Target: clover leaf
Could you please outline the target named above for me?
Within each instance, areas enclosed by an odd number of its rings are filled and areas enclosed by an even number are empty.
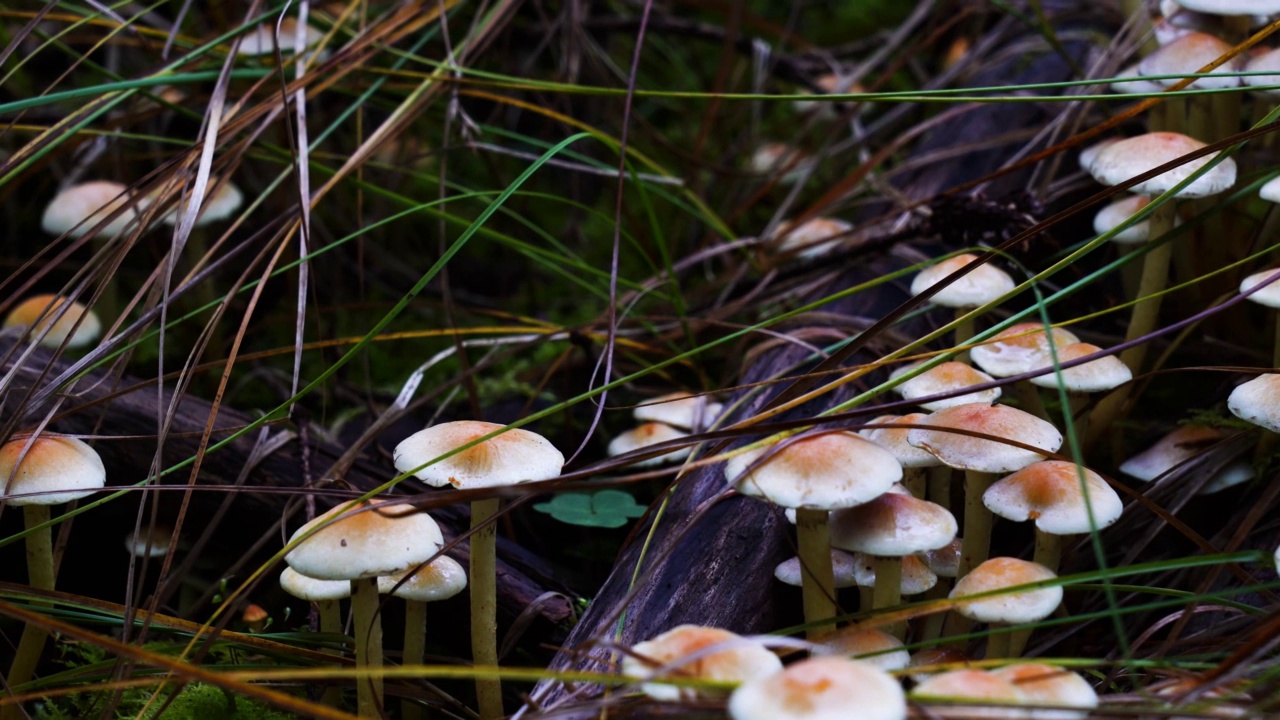
[[[637,504],[631,495],[622,491],[611,489],[605,489],[593,492],[567,492],[556,495],[550,501],[534,505],[534,509],[547,514],[560,521],[569,524],[590,527],[616,528],[627,524],[631,518],[639,517],[644,514],[646,508]]]

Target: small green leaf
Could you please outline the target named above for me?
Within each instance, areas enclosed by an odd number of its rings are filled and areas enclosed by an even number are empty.
[[[631,494],[611,488],[590,493],[576,492],[567,492],[556,495],[550,501],[534,505],[534,509],[547,514],[564,523],[589,527],[617,528],[627,524],[630,518],[638,517],[644,514],[645,508],[637,504]]]

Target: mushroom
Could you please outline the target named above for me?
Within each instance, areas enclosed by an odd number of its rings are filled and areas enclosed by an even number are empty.
[[[834,587],[839,588],[858,587],[858,582],[855,576],[858,560],[855,555],[832,547],[830,553]],[[779,563],[775,568],[774,575],[776,579],[785,584],[795,587],[801,587],[803,583],[804,572],[800,557],[796,556]]]
[[[1046,328],[1042,323],[1018,323],[1000,332],[988,341],[971,349],[972,360],[990,375],[1000,378],[1027,373],[1034,369],[1042,354],[1052,346],[1057,349],[1079,342],[1079,338],[1067,330],[1054,327]],[[1026,379],[1014,382],[1012,389],[1020,409],[1042,418],[1048,419],[1037,390]]]
[[[861,504],[882,495],[902,477],[902,469],[893,455],[873,443],[850,432],[828,431],[794,438],[769,446],[746,451],[730,459],[725,466],[726,479],[741,493],[762,498],[782,508],[795,508],[799,556],[806,571],[802,590],[805,616],[811,638],[834,629],[835,605],[827,520],[829,511]]]
[[[1280,310],[1280,280],[1268,282],[1272,277],[1280,274],[1280,267],[1267,269],[1250,275],[1243,279],[1239,286],[1240,293],[1244,293],[1259,288],[1246,298],[1250,301],[1274,309]],[[1280,367],[1280,312],[1275,313],[1276,336],[1273,342],[1273,367]],[[1277,199],[1271,202],[1280,201],[1280,186],[1277,186]]]
[[[559,476],[565,457],[545,438],[531,431],[480,421],[456,421],[439,424],[413,434],[397,445],[394,451],[394,463],[398,471],[411,474],[433,486],[463,489],[493,488],[549,479]],[[495,525],[490,521],[500,508],[500,497],[476,499],[471,504],[470,567],[473,659],[476,665],[497,667],[496,579]],[[476,682],[480,720],[500,717],[503,713],[500,680],[478,678]]]
[[[956,326],[955,339],[957,346],[967,342],[974,334],[973,318],[968,318],[968,313],[973,309],[993,302],[1014,289],[1015,285],[1011,276],[990,263],[979,264],[961,277],[952,279],[952,276],[978,261],[979,256],[969,253],[963,253],[949,258],[921,271],[913,278],[910,289],[913,296],[921,294],[936,285],[947,284],[929,299],[934,304],[955,309]],[[963,354],[957,359],[963,359]]]
[[[467,580],[465,570],[458,562],[447,556],[441,556],[425,565],[378,578],[379,593],[391,594],[406,601],[405,625],[402,662],[404,666],[422,665],[425,655],[426,621],[426,607],[428,603],[442,601],[461,593],[466,588]],[[422,708],[412,700],[407,698],[402,701],[402,718],[413,720],[423,717]]]
[[[947,719],[953,718],[967,720],[1022,720],[1028,716],[1027,709],[1018,706],[1026,703],[1027,695],[1011,682],[984,670],[976,669],[958,669],[937,674],[924,679],[910,694],[911,699],[924,705],[930,713],[937,717]]]
[[[1098,696],[1090,684],[1079,675],[1069,670],[1040,663],[1018,663],[992,670],[990,674],[1009,682],[1019,689],[1027,698],[1027,704],[1047,705],[1054,708],[1038,708],[1032,711],[1032,717],[1038,720],[1084,720],[1099,703]]]
[[[26,541],[27,570],[31,587],[37,590],[52,591],[55,586],[55,571],[52,539],[50,506],[75,501],[104,488],[106,474],[101,459],[93,448],[77,438],[41,434],[19,436],[0,447],[0,478],[3,482],[3,503],[22,507],[27,534]],[[23,630],[6,683],[10,690],[28,681],[33,677],[47,634],[36,625],[26,624]]]
[[[1231,393],[1228,400],[1228,407],[1232,414],[1248,422],[1274,432],[1280,432],[1280,374],[1270,373],[1260,375],[1236,387]]]
[[[844,720],[854,715],[860,720],[905,720],[907,713],[905,696],[899,682],[883,670],[868,663],[836,657],[820,657],[797,662],[772,675],[742,683],[731,696],[728,705],[729,716],[734,720]]]
[[[798,260],[813,260],[831,253],[839,248],[842,242],[848,238],[853,229],[853,224],[834,218],[816,217],[797,224],[793,221],[783,222],[768,238],[771,252],[778,254],[794,254]]]
[[[286,562],[301,574],[321,580],[347,580],[351,583],[357,670],[365,672],[358,682],[358,712],[363,717],[376,717],[381,713],[383,682],[378,670],[382,664],[382,635],[379,614],[378,577],[402,570],[428,560],[443,546],[443,537],[434,519],[410,505],[385,503],[376,505],[366,501],[339,505],[300,527],[290,538]]]
[[[52,199],[43,212],[41,226],[45,232],[54,235],[69,235],[76,238],[82,237],[112,215],[117,214],[101,228],[100,234],[107,237],[113,237],[121,234],[141,217],[129,189],[123,184],[110,181],[91,181],[64,188]]]
[[[1034,363],[1040,367],[1053,367],[1055,371],[1029,379],[1032,384],[1041,387],[1065,390],[1067,397],[1067,409],[1074,421],[1074,428],[1077,433],[1084,434],[1088,419],[1080,415],[1086,404],[1089,394],[1110,391],[1132,380],[1132,372],[1121,360],[1113,355],[1107,355],[1067,368],[1059,365],[1102,353],[1103,349],[1093,344],[1080,342],[1071,344],[1051,352],[1045,351]]]
[[[339,601],[351,597],[352,583],[347,580],[324,580],[306,576],[291,567],[286,567],[282,572],[279,579],[280,588],[294,597],[311,602],[316,603],[320,619],[320,628],[322,632],[335,635],[342,635],[342,626],[340,614]]]
[[[851,626],[839,630],[826,637],[812,649],[812,656],[817,657],[837,656],[855,659],[875,666],[887,672],[897,671],[907,667],[910,657],[901,640],[890,634],[876,629]]]
[[[967,618],[994,626],[1032,623],[1049,616],[1062,602],[1063,587],[1055,585],[1013,592],[996,592],[1019,586],[1055,580],[1057,575],[1041,564],[1008,557],[997,557],[986,561],[961,578],[951,592],[950,597],[955,600],[965,600],[956,606],[956,611]],[[988,637],[987,659],[1009,655],[1009,633],[1003,632]],[[984,596],[971,600],[965,598],[979,595]]]
[[[621,671],[624,676],[643,680],[641,691],[654,700],[672,702],[684,699],[714,698],[719,695],[715,691],[664,683],[662,678],[674,678],[745,682],[771,675],[781,670],[782,664],[776,655],[760,643],[723,629],[686,624],[677,627],[636,645],[622,658]]]
[[[931,453],[911,445],[907,440],[907,434],[913,425],[925,417],[924,413],[913,413],[901,416],[889,415],[876,417],[857,433],[892,453],[903,468],[903,485],[912,496],[923,498],[928,497],[931,501],[949,509],[950,469],[944,465]],[[900,427],[879,427],[891,424]]]
[[[969,387],[993,382],[994,377],[973,368],[968,364],[956,361],[948,361],[935,366],[897,385],[894,390],[906,400],[915,400],[936,395],[952,393]],[[918,403],[923,409],[934,411],[974,402],[995,402],[1001,395],[1001,389],[995,386],[965,394]],[[895,379],[915,369],[917,364],[898,369],[891,374],[891,379]]]
[[[703,430],[712,424],[722,412],[724,406],[705,395],[696,395],[686,392],[677,392],[654,398],[635,408],[633,415],[638,422],[658,422],[681,429],[691,431]]]
[[[79,348],[93,343],[101,334],[102,326],[97,314],[82,304],[57,295],[42,294],[31,297],[21,302],[10,311],[3,324],[4,329],[25,329],[31,339],[44,347],[55,349],[65,344],[67,348]]]
[[[614,457],[640,451],[649,446],[685,438],[688,434],[662,422],[647,422],[620,434],[610,441],[607,450],[608,457]],[[692,445],[630,463],[635,468],[654,466],[682,461],[692,453]]]

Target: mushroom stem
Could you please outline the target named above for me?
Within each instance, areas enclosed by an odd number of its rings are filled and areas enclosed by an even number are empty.
[[[987,647],[985,659],[989,660],[1003,658],[1016,657],[1010,653],[1010,642],[1012,633],[999,624],[993,623],[989,627],[989,633],[987,637]]]
[[[422,665],[425,655],[425,647],[427,603],[418,601],[408,600],[406,604],[405,617],[405,628],[402,665],[407,666]],[[402,702],[402,719],[407,720],[421,720],[424,716],[422,707],[412,699],[406,697]]]
[[[996,479],[994,474],[969,470],[965,470],[965,499],[963,536],[957,577],[963,577],[988,558],[992,527],[992,517],[982,500],[983,495]]]
[[[872,603],[874,609],[886,609],[898,606],[901,602],[901,592],[902,566],[900,557],[871,556],[875,582]],[[882,629],[900,639],[904,637],[906,629],[904,623],[895,623]]]
[[[1280,368],[1280,312],[1275,313],[1276,319],[1276,334],[1273,343],[1273,368]]]
[[[948,614],[944,612],[935,612],[926,617],[923,631],[918,640],[919,642],[928,643],[941,637],[945,620]],[[948,597],[950,586],[946,579],[940,577],[936,585],[924,594],[924,600],[943,600]]]
[[[958,308],[954,311],[957,323],[955,330],[955,343],[957,347],[965,344],[975,335],[975,324],[973,318],[966,318],[966,315],[974,308]],[[969,363],[969,352],[966,350],[956,354],[955,360],[960,362]]]
[[[798,553],[802,570],[802,593],[805,623],[809,626],[805,634],[810,640],[835,630],[834,618],[836,614],[834,574],[832,566],[827,511],[798,508],[796,514]]]
[[[927,487],[925,469],[922,467],[909,467],[903,469],[903,484],[913,497],[922,499],[926,498]]]
[[[496,585],[496,526],[489,521],[500,509],[500,501],[497,497],[473,501],[471,505],[470,570],[471,578],[470,592],[472,623],[471,635],[474,666],[497,668]],[[493,720],[503,715],[500,679],[476,678],[478,712],[481,720]]]
[[[1171,243],[1166,240],[1155,246],[1144,258],[1137,299],[1126,334],[1126,342],[1148,334],[1156,325],[1162,298],[1159,294],[1165,289],[1172,250]],[[1089,428],[1085,436],[1085,447],[1090,446],[1109,428],[1128,398],[1132,384],[1122,386],[1100,401],[1088,419]],[[1154,210],[1150,220],[1150,238],[1155,243],[1172,230],[1176,213],[1174,200],[1169,200]],[[1136,373],[1141,372],[1148,346],[1146,342],[1123,350],[1119,359]]]
[[[26,552],[30,587],[39,590],[54,590],[55,580],[51,529],[46,527],[28,534],[26,540]],[[35,625],[27,624],[23,629],[10,671],[5,680],[10,690],[32,679],[47,637],[47,631]],[[48,505],[31,504],[23,506],[25,526],[28,530],[50,521],[50,509]],[[3,719],[26,717],[19,705],[8,705],[0,714]]]
[[[1035,532],[1034,562],[1038,563],[1056,573],[1060,563],[1063,540],[1061,536],[1045,532],[1037,528]]]
[[[1027,380],[1020,380],[1013,383],[1012,389],[1019,408],[1042,419],[1048,419],[1048,415],[1039,392],[1036,387]]]
[[[357,680],[358,714],[362,717],[380,717],[383,695],[383,681],[379,671],[382,665],[382,635],[379,613],[379,596],[376,578],[352,580],[352,607],[353,613],[357,671],[361,673]]]
[[[952,468],[945,465],[939,465],[928,469],[928,500],[937,504],[949,510],[951,509],[951,486]]]
[[[340,604],[338,600],[321,600],[316,602],[320,620],[320,629],[323,634],[341,635],[343,631],[340,610]],[[330,707],[339,707],[342,691],[340,687],[330,686],[325,689],[321,698],[321,703]],[[342,651],[332,651],[335,655],[340,655]]]

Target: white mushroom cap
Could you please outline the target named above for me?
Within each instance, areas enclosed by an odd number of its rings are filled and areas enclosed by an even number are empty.
[[[1250,58],[1245,66],[1245,72],[1272,72],[1277,74],[1263,75],[1247,75],[1241,78],[1246,85],[1257,88],[1268,86],[1280,85],[1280,48],[1270,50]],[[1280,94],[1280,90],[1270,89],[1266,90],[1254,90],[1264,96],[1273,98]]]
[[[849,234],[853,229],[853,224],[835,218],[816,217],[796,225],[791,221],[783,222],[769,238],[774,253],[796,253],[798,258],[807,259],[818,258],[839,248],[842,243],[849,239]]]
[[[966,430],[1018,441],[1047,453],[1055,452],[1061,445],[1063,438],[1053,425],[1031,414],[1007,406],[973,403],[935,412],[921,421],[922,427],[908,431],[909,442],[934,454],[945,464],[954,468],[991,473],[1011,472],[1043,459],[1043,454],[1000,442],[947,431],[941,428]]]
[[[195,226],[204,226],[228,218],[243,205],[243,192],[233,183],[227,181],[219,184],[216,189],[211,195],[207,195],[196,221]],[[171,209],[161,218],[161,222],[170,226],[177,225],[186,209],[188,202],[188,197],[184,196],[176,209]]]
[[[29,436],[19,436],[0,447],[0,494],[10,506],[62,504],[83,498],[103,488],[105,484],[105,468],[97,452],[78,438],[42,435],[31,442]],[[30,446],[25,456],[21,455],[30,440]],[[12,496],[39,493],[24,497]]]
[[[1040,387],[1057,388],[1059,381],[1070,393],[1092,393],[1109,391],[1132,380],[1132,372],[1121,360],[1113,355],[1108,355],[1075,366],[1032,378],[1031,383]],[[1058,363],[1065,363],[1102,352],[1103,348],[1087,343],[1073,343],[1056,351]],[[1045,351],[1035,363],[1040,367],[1049,367],[1053,365],[1053,357]]]
[[[1041,353],[1047,351],[1051,342],[1059,349],[1067,345],[1079,342],[1079,338],[1069,331],[1059,328],[1051,328],[1047,334],[1043,325],[1039,323],[1018,323],[1002,331],[986,342],[971,348],[972,360],[993,377],[1007,377],[1028,372],[1035,368]]]
[[[124,544],[126,550],[132,555],[139,557],[157,558],[165,556],[174,539],[172,526],[158,524],[153,527],[145,524],[138,532],[131,531],[126,537]]]
[[[622,455],[664,442],[689,437],[685,433],[661,422],[648,422],[619,434],[608,445],[607,452],[610,457]],[[664,454],[633,463],[635,467],[655,466],[660,464],[680,461],[688,457],[692,451],[692,446],[676,449]]]
[[[749,468],[775,447],[764,447],[748,451],[732,458],[725,464],[726,479],[742,493],[763,498],[778,506],[822,510],[832,510],[864,503],[884,493],[902,477],[902,469],[891,453],[850,432],[837,431],[811,435],[792,441],[747,472]]]
[[[467,587],[467,574],[461,564],[449,557],[442,555],[417,571],[402,584],[400,582],[412,568],[378,578],[378,592],[385,594],[389,593],[406,600],[421,602],[436,602],[450,598],[462,592]]]
[[[1144,482],[1152,481],[1181,464],[1197,456],[1207,448],[1222,440],[1224,435],[1220,430],[1210,427],[1189,425],[1178,428],[1164,436],[1148,449],[1130,458],[1119,466],[1119,472]]]
[[[1232,45],[1208,33],[1190,32],[1158,48],[1139,63],[1139,71],[1143,76],[1193,74],[1232,50]],[[1232,73],[1240,72],[1245,62],[1238,54],[1217,67],[1205,76],[1191,83],[1187,89],[1221,89],[1239,87],[1240,78]],[[1181,78],[1168,78],[1154,81],[1166,87],[1176,84]]]
[[[1280,374],[1263,374],[1235,388],[1229,396],[1228,407],[1232,413],[1243,420],[1275,432],[1280,432]]]
[[[504,432],[435,463],[436,459],[482,437],[505,428],[501,425],[480,421],[453,421],[439,424],[413,434],[398,444],[394,452],[395,468],[401,472],[411,472],[426,483],[438,487],[449,485],[461,489],[495,487],[550,479],[558,476],[564,463],[564,457],[547,439],[533,432],[516,428],[506,428]]]
[[[885,424],[914,424],[927,416],[923,413],[912,413],[902,416],[888,415],[876,417],[867,424],[873,427],[865,427],[857,433],[890,452],[904,468],[925,467],[935,467],[941,465],[936,457],[924,450],[912,446],[906,439],[910,428],[882,428],[873,426]]]
[[[1256,477],[1256,472],[1251,462],[1244,460],[1236,460],[1225,466],[1199,490],[1198,495],[1207,495],[1219,492],[1249,481]]]
[[[1100,152],[1088,170],[1099,183],[1112,186],[1124,183],[1134,177],[1205,147],[1204,143],[1179,133],[1154,132],[1120,141],[1109,146]],[[1217,194],[1233,186],[1236,178],[1236,164],[1230,157],[1225,159],[1183,189],[1177,196],[1185,198],[1205,197]],[[1129,188],[1134,193],[1156,195],[1169,190],[1209,163],[1215,156],[1209,155],[1186,162],[1168,171]]]
[[[1089,167],[1095,160],[1098,155],[1106,148],[1123,139],[1118,137],[1109,137],[1086,147],[1080,151],[1078,158],[1078,163],[1081,169],[1087,172]]]
[[[1099,529],[1110,525],[1118,520],[1123,510],[1123,504],[1117,494],[1097,473],[1069,462],[1046,461],[1033,464],[994,483],[983,495],[983,503],[992,513],[1016,522],[1034,520],[1037,528],[1046,533],[1061,535],[1085,533],[1091,530],[1091,508],[1094,527]],[[1081,473],[1084,487],[1082,491]]]
[[[1163,92],[1163,86],[1156,82],[1144,78],[1137,62],[1118,71],[1114,80],[1108,87],[1113,92],[1120,94],[1151,95]],[[1080,161],[1083,167],[1086,159],[1082,151]],[[1178,36],[1184,35],[1188,31],[1179,31]]]
[[[1027,708],[1019,706],[1027,702],[1027,696],[1017,687],[1008,681],[984,670],[974,669],[960,669],[929,676],[912,691],[911,698],[925,705],[929,712],[941,718],[954,718],[966,720],[1025,720],[1029,715]],[[967,704],[959,704],[954,701],[960,701]],[[987,705],[977,704],[986,701]]]
[[[351,595],[351,582],[347,580],[323,580],[309,577],[298,572],[289,566],[282,571],[279,581],[281,588],[287,593],[300,599],[317,602],[321,601],[345,599]]]
[[[40,346],[56,348],[66,341],[66,348],[77,348],[92,344],[101,335],[102,326],[97,314],[79,302],[72,301],[66,311],[57,316],[67,299],[60,296],[44,294],[31,297],[15,306],[8,314],[3,324],[4,328],[27,327],[32,338],[39,337]]]
[[[1272,282],[1251,295],[1247,299],[1265,306],[1275,308],[1280,308],[1280,279]],[[1274,275],[1280,274],[1280,267],[1274,267],[1247,276],[1239,286],[1240,292],[1246,292],[1262,284]]]
[[[350,503],[341,504],[300,527],[288,541],[295,546],[285,556],[286,562],[299,572],[310,577],[327,580],[351,580],[391,574],[426,561],[443,546],[443,537],[435,521],[427,514],[405,504],[386,504],[374,506],[367,501],[356,506]],[[321,529],[307,536],[315,528]]]
[[[938,578],[919,557],[913,555],[901,557],[899,593],[904,596],[917,595],[926,592],[936,586]],[[874,588],[876,584],[876,567],[872,556],[862,553],[857,553],[854,577],[858,586],[869,588]]]
[[[275,43],[273,36],[275,32],[275,23],[267,23],[258,26],[244,35],[236,53],[242,56],[256,56],[274,53]],[[279,46],[282,53],[291,53],[297,50],[295,39],[297,26],[297,18],[287,17],[280,22],[279,39]],[[323,40],[324,32],[307,24],[304,31],[304,47],[309,47]]]
[[[893,635],[877,629],[849,626],[824,636],[813,649],[811,654],[815,657],[837,656],[850,657],[875,666],[885,671],[890,672],[906,668],[910,659],[902,641]]]
[[[1280,0],[1177,0],[1177,4],[1189,10],[1214,15],[1252,15],[1280,13]]]
[[[954,578],[958,576],[962,543],[961,538],[956,537],[944,547],[928,550],[918,554],[929,569],[939,577]]]
[[[1079,675],[1069,670],[1040,663],[1019,663],[992,670],[992,674],[1011,683],[1027,696],[1028,704],[1080,708],[1076,710],[1039,708],[1033,711],[1031,717],[1037,720],[1080,720],[1089,716],[1089,710],[1097,707],[1099,700],[1097,694],[1089,683]]]
[[[1274,203],[1280,203],[1280,175],[1269,181],[1259,188],[1259,195],[1261,199]]]
[[[905,720],[907,713],[906,699],[899,682],[883,670],[864,662],[832,657],[820,657],[796,662],[777,674],[742,684],[730,697],[728,711],[732,720],[849,720],[854,707],[858,720]]]
[[[911,400],[954,391],[969,387],[992,382],[994,378],[963,363],[949,360],[896,386],[895,390],[906,400]],[[1001,390],[998,386],[984,389],[949,398],[919,403],[925,409],[934,411],[974,402],[994,402],[1001,396]],[[916,364],[898,369],[891,374],[891,379],[899,377],[915,368]]]
[[[677,392],[654,398],[635,408],[633,415],[636,420],[642,422],[660,422],[681,429],[690,430],[706,428],[717,419],[723,410],[723,404],[713,401],[706,395],[695,395],[685,392]]]
[[[980,622],[1014,624],[1035,622],[1049,616],[1061,603],[1063,596],[1063,587],[1056,585],[1041,588],[994,595],[961,603],[955,608],[961,615]],[[954,600],[1027,584],[1056,579],[1057,575],[1041,564],[1008,557],[998,557],[987,560],[958,580],[949,597]]]
[[[721,629],[692,625],[680,625],[649,640],[636,644],[633,648],[634,656],[629,654],[622,657],[621,672],[628,677],[649,679],[661,666],[678,665],[664,677],[746,682],[769,676],[781,670],[782,664],[776,655],[760,643]],[[658,701],[704,698],[715,693],[650,680],[642,684],[641,689],[648,696]],[[680,660],[697,655],[684,663]]]
[[[969,308],[981,306],[993,301],[1013,290],[1016,285],[1007,273],[988,262],[975,268],[962,277],[955,280],[930,298],[935,305],[957,308]],[[978,255],[965,253],[947,259],[921,271],[913,279],[910,290],[913,295],[919,295],[933,286],[948,280],[950,276],[978,260]]]
[[[1147,206],[1150,202],[1150,197],[1143,195],[1128,195],[1103,207],[1094,217],[1093,228],[1096,233],[1101,234],[1110,231]],[[1111,242],[1124,245],[1145,243],[1150,237],[1150,220],[1146,219],[1129,227],[1113,236]]]
[[[81,237],[109,215],[130,202],[131,195],[126,185],[108,181],[91,181],[69,187],[59,192],[46,207],[42,216],[41,227],[46,233],[57,235],[71,233],[71,237]],[[120,234],[140,217],[136,207],[130,207],[122,212],[101,230],[102,236],[109,237]]]
[[[799,149],[784,143],[773,142],[761,145],[753,154],[749,163],[749,171],[758,174],[774,174],[778,172],[785,172],[778,182],[790,184],[798,182],[808,174],[815,161],[810,155]]]
[[[834,577],[834,584],[836,588],[856,587],[857,583],[855,576],[857,560],[853,554],[832,547],[830,554]],[[800,557],[793,557],[778,564],[775,569],[775,578],[787,585],[798,587],[802,586],[802,569]]]
[[[887,493],[858,506],[837,510],[831,513],[828,523],[832,546],[845,550],[883,556],[904,556],[932,549],[944,547],[956,536],[958,526],[955,518],[948,510],[940,505],[903,494]]]

